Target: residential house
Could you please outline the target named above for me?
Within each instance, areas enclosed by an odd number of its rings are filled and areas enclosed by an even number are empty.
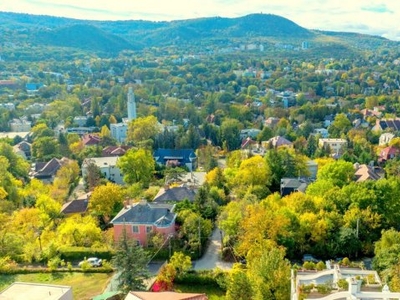
[[[28,132],[30,131],[32,126],[32,122],[25,119],[14,119],[9,123],[11,131],[16,132]]]
[[[169,291],[161,292],[134,291],[132,291],[128,293],[128,294],[125,298],[125,300],[208,300],[208,298],[205,294],[197,293],[181,293]]]
[[[171,187],[167,185],[159,191],[153,200],[154,203],[178,202],[188,199],[191,202],[193,202],[195,198],[196,194],[196,190],[187,186]]]
[[[194,171],[197,167],[197,157],[193,150],[194,149],[167,149],[159,148],[154,152],[153,156],[156,162],[160,165],[169,166],[186,167],[190,171]]]
[[[30,132],[28,131],[26,132],[0,132],[0,138],[8,138],[13,139],[17,137],[17,136],[21,138],[23,140],[27,140],[27,139],[30,134]]]
[[[369,180],[377,180],[381,179],[382,176],[378,173],[378,169],[368,165],[355,163],[354,166],[355,172],[354,176],[356,182],[363,182]]]
[[[400,119],[398,118],[394,118],[396,119],[377,119],[376,122],[375,126],[371,129],[374,131],[380,131],[389,130],[394,132],[400,130]]]
[[[68,158],[62,157],[64,158],[60,159],[54,158],[47,162],[37,162],[33,164],[33,168],[29,175],[33,178],[35,178],[49,183],[53,182],[55,176],[58,170],[65,164],[69,162]]]
[[[10,111],[14,111],[15,109],[15,104],[13,103],[7,102],[9,103],[0,103],[0,108],[6,109]]]
[[[91,192],[86,194],[85,194],[78,198],[68,202],[63,205],[61,209],[61,213],[68,216],[77,214],[81,214],[82,215],[86,213],[88,208]]]
[[[48,284],[44,284],[23,282],[14,282],[11,286],[0,292],[0,299],[25,300],[27,299],[32,300],[73,300],[73,295],[71,286],[65,286]]]
[[[89,134],[85,134],[82,138],[82,142],[84,146],[91,146],[98,145],[100,144],[102,140],[100,136],[96,135]]]
[[[265,120],[264,125],[272,129],[275,128],[275,127],[278,123],[280,119],[275,117],[270,117]]]
[[[73,123],[75,124],[79,127],[83,127],[87,124],[88,118],[87,116],[76,116],[75,118],[74,116]]]
[[[324,127],[327,128],[331,125],[334,120],[335,116],[332,114],[325,116],[324,119]]]
[[[258,142],[254,141],[251,137],[246,137],[248,138],[243,139],[241,145],[241,149],[244,150],[249,150],[256,149],[260,148],[257,146],[259,145]]]
[[[309,160],[306,162],[308,173],[309,171],[309,178],[312,179],[316,179],[317,174],[318,170],[318,164],[313,160]]]
[[[115,124],[110,124],[110,126],[111,136],[119,143],[121,143],[125,141],[127,136],[128,124],[126,123],[119,123]]]
[[[21,141],[21,142],[13,146],[13,149],[15,153],[21,156],[25,159],[30,159],[31,155],[31,144],[25,141]]]
[[[105,147],[102,151],[102,155],[103,157],[112,156],[123,156],[128,150],[132,148],[131,146],[123,145],[119,146],[109,146]]]
[[[82,164],[82,174],[85,179],[85,177],[88,171],[87,169],[89,164],[92,163],[96,165],[100,170],[102,175],[109,180],[117,184],[123,184],[123,175],[122,175],[120,170],[117,166],[118,156],[111,156],[107,157],[102,157],[88,158],[84,159],[84,160]]]
[[[345,147],[347,147],[347,140],[343,139],[336,138],[320,138],[318,142],[319,147],[327,149],[330,149],[332,154],[342,154],[344,150]]]
[[[302,192],[304,193],[306,189],[309,184],[309,182],[304,179],[298,178],[283,178],[281,179],[280,188],[280,193],[282,197],[290,194],[294,192]]]
[[[381,150],[378,158],[378,162],[383,163],[384,163],[389,160],[390,160],[400,156],[400,151],[399,149],[392,146],[390,146]]]
[[[170,235],[175,233],[175,225],[176,215],[174,212],[174,205],[170,204],[150,203],[144,200],[130,205],[125,202],[122,209],[114,218],[111,222],[114,227],[114,238],[117,242],[124,231],[128,237],[136,240],[141,245],[147,245],[148,243],[147,239],[149,234],[155,232],[163,234],[166,239]]]
[[[317,134],[318,134],[323,138],[328,138],[329,134],[327,129],[325,128],[316,128],[315,130],[314,128],[314,133]]]
[[[261,131],[260,129],[250,128],[252,129],[244,129],[240,131],[240,139],[244,139],[248,137],[255,139]]]
[[[265,141],[262,142],[262,146],[265,148],[271,148],[269,147],[277,148],[283,146],[289,147],[291,148],[293,147],[293,143],[285,138],[280,136],[276,136],[272,138],[265,142]]]
[[[387,132],[382,134],[381,134],[379,138],[379,146],[383,146],[389,144],[390,142],[395,136],[393,133]]]

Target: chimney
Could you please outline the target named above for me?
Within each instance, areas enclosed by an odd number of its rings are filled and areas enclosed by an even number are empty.
[[[169,190],[170,187],[169,184],[165,184],[164,187],[164,189],[165,191]]]
[[[126,200],[123,201],[124,209],[127,209],[128,207],[128,201]]]

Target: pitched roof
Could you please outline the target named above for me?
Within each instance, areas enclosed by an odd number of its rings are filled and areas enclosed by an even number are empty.
[[[305,192],[306,188],[307,188],[308,184],[305,180],[296,178],[282,178],[281,181],[281,189],[284,188],[289,188],[303,192]]]
[[[35,171],[33,175],[37,178],[48,177],[54,176],[64,163],[65,163],[69,160],[67,158],[57,159],[58,158],[54,158],[47,162],[39,162],[35,164]]]
[[[195,197],[196,193],[193,189],[183,186],[181,187],[177,187],[165,189],[161,189],[158,194],[157,194],[153,200],[153,202],[157,203],[169,201],[181,201],[185,199],[188,199],[189,201],[193,201]]]
[[[374,168],[368,165],[362,164],[363,165],[355,164],[354,163],[355,170],[356,168],[355,174],[356,182],[362,182],[368,180],[377,180],[381,178],[381,176],[375,172]]]
[[[276,136],[272,138],[267,141],[272,144],[273,147],[277,147],[285,145],[290,145],[294,144],[285,138],[280,136]]]
[[[127,151],[128,150],[132,148],[131,146],[123,145],[119,146],[109,146],[105,147],[102,151],[102,156],[120,156],[124,155]]]
[[[95,135],[89,134],[87,134],[83,136],[82,141],[85,146],[94,145],[96,145],[100,143],[101,141],[101,137]]]
[[[124,300],[180,300],[206,300],[208,299],[206,295],[205,294],[195,293],[188,293],[166,292],[147,292],[131,291]]]
[[[148,203],[145,201],[140,201],[130,206],[126,205],[117,215],[111,222],[113,224],[121,224],[125,223],[136,224],[152,224],[156,225],[161,223],[166,224],[168,219],[170,225],[175,219],[176,215],[173,211],[174,205],[167,204],[153,203]]]
[[[87,199],[77,199],[68,202],[64,204],[61,210],[61,213],[65,214],[82,213],[86,212],[88,207],[88,203],[89,203]]]

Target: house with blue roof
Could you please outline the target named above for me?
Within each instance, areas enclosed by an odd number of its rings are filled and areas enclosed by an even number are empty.
[[[157,164],[165,166],[176,167],[186,167],[190,172],[194,171],[197,167],[197,157],[193,149],[169,149],[159,148],[154,152],[153,156]]]

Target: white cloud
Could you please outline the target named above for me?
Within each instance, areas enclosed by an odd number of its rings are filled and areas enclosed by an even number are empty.
[[[378,34],[393,39],[400,39],[399,33],[396,26],[400,17],[400,1],[365,0],[350,0],[345,2],[336,0],[282,0],[278,1],[256,0],[175,0],[117,1],[81,0],[12,0],[2,4],[1,10],[37,14],[43,14],[70,17],[83,19],[112,20],[132,19],[155,20],[173,20],[213,16],[236,17],[252,13],[271,13],[285,17],[308,29],[315,29],[339,31],[353,31],[371,34]]]

